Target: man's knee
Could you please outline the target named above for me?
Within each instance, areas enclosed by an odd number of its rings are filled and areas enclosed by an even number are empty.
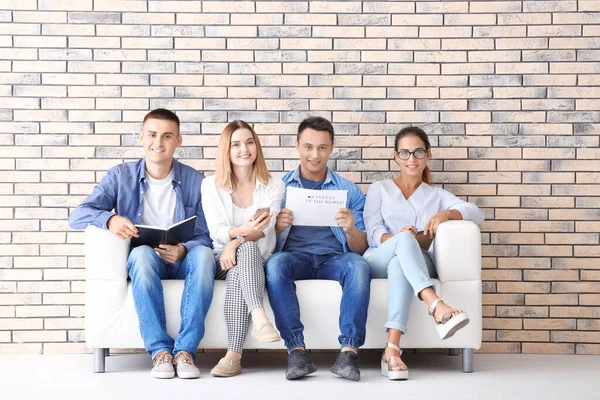
[[[363,282],[367,283],[370,282],[370,267],[368,263],[364,258],[357,254],[353,253],[349,253],[345,263],[343,263],[344,267],[344,272],[347,277],[349,276],[354,278],[357,282]]]
[[[205,246],[196,246],[190,250],[186,256],[184,261],[187,265],[188,274],[194,274],[204,278],[214,278],[216,268],[214,255],[211,249]]]
[[[274,254],[267,260],[266,267],[265,275],[268,282],[275,282],[286,278],[290,278],[290,274],[291,270],[289,267],[290,261],[287,253],[283,252],[279,252]]]
[[[128,259],[129,276],[134,280],[149,281],[154,275],[158,275],[158,271],[159,267],[156,255],[154,249],[145,245],[143,246],[139,246],[131,250]]]

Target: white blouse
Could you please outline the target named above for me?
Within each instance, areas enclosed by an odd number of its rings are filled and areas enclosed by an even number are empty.
[[[450,192],[439,187],[431,186],[423,182],[407,200],[393,180],[383,180],[369,185],[364,211],[364,216],[368,242],[370,249],[365,253],[365,257],[375,248],[381,245],[381,238],[383,234],[395,234],[407,225],[414,225],[419,231],[424,229],[427,222],[435,215],[443,210],[456,210],[460,212],[464,220],[469,220],[479,225],[484,221],[484,213],[475,205],[460,199]]]
[[[233,203],[231,197],[232,189],[227,190],[217,187],[215,174],[204,179],[201,187],[202,207],[213,244],[215,254],[222,253],[223,249],[231,240],[229,236],[229,230],[235,227],[233,221]],[[258,208],[270,207],[271,221],[268,227],[263,231],[265,236],[257,241],[263,259],[266,260],[272,253],[275,247],[276,240],[274,227],[285,191],[285,185],[281,179],[272,177],[266,186],[257,180],[253,196],[252,215]]]

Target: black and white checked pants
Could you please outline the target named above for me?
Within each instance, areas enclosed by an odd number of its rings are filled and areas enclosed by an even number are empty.
[[[237,264],[227,271],[221,270],[219,261],[220,253],[216,258],[217,267],[215,279],[227,281],[224,311],[228,332],[228,350],[241,353],[251,321],[251,310],[263,307],[263,294],[265,286],[265,276],[264,267],[265,263],[261,256],[259,248],[256,242],[246,242],[238,248],[236,256]]]

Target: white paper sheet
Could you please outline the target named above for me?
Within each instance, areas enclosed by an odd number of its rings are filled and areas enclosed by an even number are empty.
[[[338,209],[346,207],[347,195],[347,190],[312,190],[299,188],[287,187],[286,208],[293,212],[293,225],[314,226],[337,226],[335,219]]]

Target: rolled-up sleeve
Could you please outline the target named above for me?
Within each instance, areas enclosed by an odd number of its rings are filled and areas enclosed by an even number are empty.
[[[104,229],[108,229],[107,222],[109,218],[116,214],[112,211],[115,207],[117,199],[118,181],[118,176],[119,170],[116,168],[111,168],[108,172],[85,200],[73,210],[69,217],[68,222],[69,226],[74,229],[84,229],[90,225]]]
[[[463,220],[471,221],[478,225],[484,222],[485,216],[482,210],[472,203],[463,200],[457,197],[449,191],[439,188],[440,192],[441,204],[441,210],[456,210],[461,213]]]
[[[382,204],[382,185],[378,182],[370,184],[367,194],[364,212],[364,217],[367,235],[367,240],[370,247],[377,247],[381,245],[381,238],[384,234],[389,233],[385,226],[381,210]]]

